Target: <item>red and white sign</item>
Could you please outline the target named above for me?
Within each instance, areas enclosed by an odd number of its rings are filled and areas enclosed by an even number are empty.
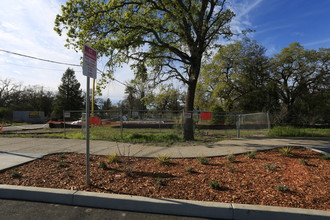
[[[83,65],[83,75],[96,79],[97,73],[97,51],[87,45],[84,45]]]

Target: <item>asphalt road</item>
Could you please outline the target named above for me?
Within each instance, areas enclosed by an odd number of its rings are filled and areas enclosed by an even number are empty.
[[[22,201],[8,200],[0,199],[0,219],[13,220],[59,220],[57,219],[66,220],[91,220],[89,219],[98,220],[112,220],[110,219],[119,220],[123,219],[128,220],[136,220],[140,219],[147,220],[201,220],[207,218],[198,218],[178,216],[164,215],[160,214],[144,213],[133,212],[114,210],[100,209],[84,207],[71,206],[55,204],[44,203],[36,202]]]

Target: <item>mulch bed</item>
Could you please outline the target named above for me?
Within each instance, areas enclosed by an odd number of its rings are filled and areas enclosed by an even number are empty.
[[[0,184],[20,185],[29,186],[78,190],[109,193],[136,195],[149,197],[166,198],[221,202],[302,208],[323,210],[330,211],[330,161],[321,159],[321,154],[297,146],[288,157],[278,153],[279,149],[270,150],[257,153],[254,159],[250,158],[245,154],[234,156],[234,161],[230,162],[227,157],[220,157],[206,158],[207,164],[201,164],[201,158],[189,159],[170,159],[168,163],[163,164],[156,158],[119,157],[117,162],[109,163],[106,156],[92,155],[90,159],[91,169],[91,186],[86,186],[86,180],[85,155],[72,153],[57,154],[49,155],[29,163],[0,173]]]

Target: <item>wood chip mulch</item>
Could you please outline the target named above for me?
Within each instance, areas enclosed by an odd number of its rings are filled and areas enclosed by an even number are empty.
[[[149,197],[166,198],[233,203],[263,205],[325,210],[330,212],[330,161],[321,159],[322,154],[297,146],[289,156],[279,155],[279,149],[270,150],[257,153],[254,159],[249,158],[246,154],[235,155],[233,163],[229,161],[227,157],[220,157],[206,158],[207,164],[201,164],[201,158],[187,159],[170,159],[169,163],[161,164],[157,158],[151,158],[119,157],[119,162],[109,163],[106,156],[92,155],[90,159],[91,169],[91,186],[86,186],[86,178],[85,155],[70,153],[49,155],[24,165],[15,168],[0,172],[0,184],[18,185],[78,190],[109,193],[136,195]]]

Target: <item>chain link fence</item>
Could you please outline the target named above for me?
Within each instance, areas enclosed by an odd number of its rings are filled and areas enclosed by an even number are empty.
[[[128,110],[116,111],[103,111],[97,110],[90,117],[91,133],[92,139],[109,140],[119,140],[134,134],[151,134],[168,133],[182,136],[183,132],[183,126],[184,118],[193,117],[195,136],[200,137],[230,137],[253,136],[260,134],[265,134],[270,128],[270,122],[268,113],[257,113],[245,114],[233,113],[196,111],[192,112],[174,111],[132,111]],[[49,127],[54,127],[59,126],[64,128],[64,133],[81,131],[82,137],[85,133],[86,123],[86,114],[82,111],[63,111],[63,122],[54,123]]]

